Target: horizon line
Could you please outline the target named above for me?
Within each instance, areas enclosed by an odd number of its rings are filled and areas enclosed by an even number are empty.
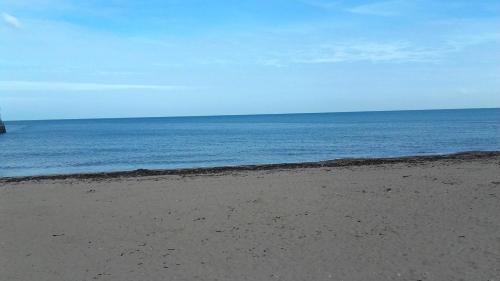
[[[370,110],[348,111],[317,112],[300,112],[278,113],[268,113],[246,114],[231,114],[209,115],[190,115],[168,116],[147,116],[125,117],[106,117],[84,118],[65,118],[43,119],[26,119],[2,120],[5,122],[15,122],[38,121],[65,121],[88,120],[105,120],[128,119],[149,119],[172,118],[186,118],[221,117],[231,117],[254,116],[263,116],[286,115],[322,114],[352,113],[366,113],[389,112],[421,111],[430,111],[453,110],[471,110],[500,109],[500,107],[472,107],[470,108],[439,108],[417,109],[405,109],[383,110]]]

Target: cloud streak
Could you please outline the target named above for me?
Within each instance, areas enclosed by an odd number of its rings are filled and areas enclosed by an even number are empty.
[[[452,38],[447,41],[447,45],[451,47],[453,50],[460,51],[468,47],[485,44],[494,43],[500,43],[500,32],[492,32],[490,33],[482,33],[471,35],[467,35]]]
[[[322,64],[345,63],[363,62],[382,63],[419,63],[434,62],[440,59],[445,52],[445,50],[438,48],[426,48],[414,46],[408,42],[389,42],[385,43],[375,42],[351,42],[349,43],[323,44],[318,46],[313,46],[296,51],[284,59],[296,64]]]
[[[1,15],[4,22],[8,25],[14,28],[18,29],[22,28],[22,24],[21,24],[20,20],[13,16],[4,12],[2,12]]]
[[[300,0],[298,1],[302,3],[311,6],[324,9],[332,9],[340,7],[342,3],[341,1],[323,0]]]
[[[133,84],[112,84],[90,83],[53,82],[41,81],[0,81],[0,90],[5,91],[112,91],[135,90],[171,91],[185,90],[189,89],[189,87],[174,85],[155,85]]]
[[[436,42],[433,44],[421,45],[408,41],[392,41],[384,42],[362,41],[351,41],[335,43],[330,43],[326,42],[322,44],[305,46],[291,51],[281,56],[271,56],[262,61],[262,65],[283,67],[292,64],[324,64],[347,63],[365,62],[376,63],[435,63],[442,62],[448,56],[462,52],[469,48],[485,44],[498,44],[500,41],[500,33],[494,32],[471,35],[466,35],[458,37],[452,37],[440,42]]]
[[[399,16],[410,10],[414,7],[414,3],[411,1],[392,0],[394,1],[384,1],[361,5],[348,9],[349,12],[356,14],[368,15],[389,17],[394,16]]]

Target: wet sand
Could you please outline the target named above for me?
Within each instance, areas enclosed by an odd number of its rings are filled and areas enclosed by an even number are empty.
[[[0,280],[347,280],[500,280],[500,152],[440,156],[364,160],[357,159],[312,163],[183,170],[157,171],[141,170],[130,172],[0,179]]]

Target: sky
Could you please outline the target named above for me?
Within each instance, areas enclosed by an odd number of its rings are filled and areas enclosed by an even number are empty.
[[[424,109],[500,107],[500,0],[224,0],[0,0],[0,106],[5,120],[214,115]]]

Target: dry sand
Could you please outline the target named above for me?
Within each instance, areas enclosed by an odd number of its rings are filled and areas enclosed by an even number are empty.
[[[125,174],[113,177],[79,176],[54,178],[8,179],[0,180],[0,281],[19,280],[121,280],[347,280],[500,280],[500,153],[491,153],[427,159],[360,162],[354,165],[318,165],[290,168],[222,170],[204,173],[185,173],[135,177]]]

